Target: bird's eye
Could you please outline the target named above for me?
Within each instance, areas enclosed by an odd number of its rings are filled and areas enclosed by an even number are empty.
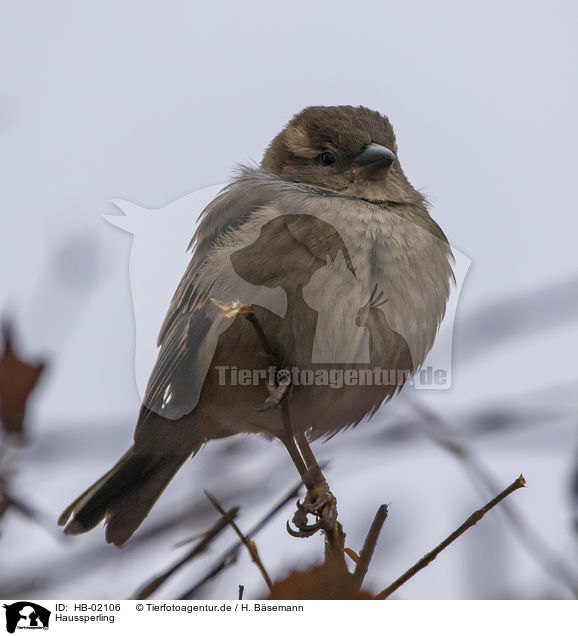
[[[334,153],[330,151],[323,151],[318,157],[321,164],[325,166],[333,166],[336,162],[336,157]]]

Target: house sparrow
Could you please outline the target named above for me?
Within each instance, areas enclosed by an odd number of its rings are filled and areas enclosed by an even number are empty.
[[[131,447],[116,465],[67,508],[58,521],[71,536],[85,532],[106,519],[106,541],[120,546],[135,532],[181,465],[209,440],[241,433],[255,433],[282,440],[310,491],[296,522],[302,536],[321,527],[327,531],[336,520],[335,503],[309,446],[309,442],[360,422],[401,389],[407,378],[421,366],[433,342],[444,313],[453,275],[451,250],[443,231],[429,215],[425,199],[407,180],[399,162],[394,132],[387,118],[363,106],[310,107],[297,114],[270,144],[259,167],[246,167],[204,210],[192,242],[192,259],[175,293],[159,335],[159,354],[146,391]],[[306,514],[318,515],[323,524],[306,525]]]

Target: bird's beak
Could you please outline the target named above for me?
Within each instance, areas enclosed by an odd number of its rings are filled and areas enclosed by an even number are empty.
[[[375,143],[372,143],[355,158],[353,162],[353,169],[355,180],[378,180],[384,178],[387,174],[396,157],[394,153],[385,147]]]

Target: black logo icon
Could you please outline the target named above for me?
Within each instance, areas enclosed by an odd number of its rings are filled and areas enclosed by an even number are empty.
[[[45,608],[35,603],[27,601],[20,601],[9,605],[4,604],[6,615],[6,628],[9,634],[14,633],[16,629],[48,629],[50,616],[51,612]]]

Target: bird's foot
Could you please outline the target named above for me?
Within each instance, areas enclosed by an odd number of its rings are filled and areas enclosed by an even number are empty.
[[[296,529],[292,529],[288,521],[287,524],[287,531],[291,536],[303,538],[312,536],[321,529],[327,533],[333,532],[337,518],[337,510],[336,499],[329,490],[324,490],[313,496],[308,494],[303,503],[297,501],[297,510],[293,517],[292,521]],[[308,514],[317,517],[317,521],[312,524],[308,524]]]
[[[283,400],[287,398],[290,392],[291,386],[291,378],[288,372],[286,373],[280,373],[279,382],[278,386],[268,387],[270,394],[266,399],[262,407],[255,407],[255,410],[260,411],[265,411],[271,409],[279,408]]]

